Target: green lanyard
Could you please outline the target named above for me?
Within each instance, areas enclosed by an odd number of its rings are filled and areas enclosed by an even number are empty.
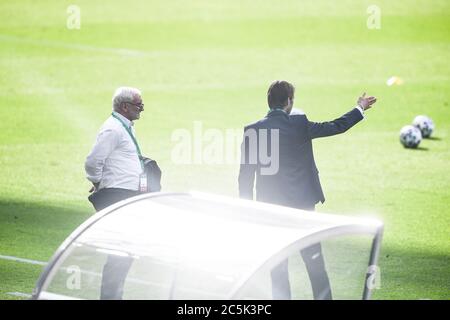
[[[141,168],[144,169],[144,165],[142,160],[140,159],[142,158],[141,151],[137,142],[129,127],[117,116],[113,113],[112,112],[112,116],[118,120],[122,125],[128,133],[132,140],[135,145],[138,155],[139,160],[141,165]]]

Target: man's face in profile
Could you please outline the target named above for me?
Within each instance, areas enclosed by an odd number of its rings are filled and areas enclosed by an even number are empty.
[[[127,118],[132,121],[140,119],[140,114],[143,110],[144,112],[144,107],[142,99],[142,97],[138,95],[135,95],[133,101],[131,102],[125,103],[126,112],[127,114]]]

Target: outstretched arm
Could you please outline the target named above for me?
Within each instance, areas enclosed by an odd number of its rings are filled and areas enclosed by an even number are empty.
[[[311,138],[311,139],[335,135],[345,132],[357,123],[363,119],[363,112],[371,108],[371,107],[376,101],[376,97],[367,97],[365,92],[360,98],[359,96],[357,103],[359,105],[349,112],[338,118],[332,121],[324,122],[314,122],[308,121],[308,132]]]

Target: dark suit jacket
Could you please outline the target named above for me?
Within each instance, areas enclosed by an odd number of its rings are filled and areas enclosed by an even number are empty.
[[[322,137],[330,136],[343,133],[363,119],[361,112],[355,108],[339,118],[332,121],[319,123],[309,121],[305,114],[293,114],[289,115],[280,109],[270,111],[264,119],[245,127],[244,132],[244,137],[241,148],[241,162],[239,176],[239,193],[241,198],[253,199],[253,191],[256,174],[256,200],[298,208],[310,208],[320,201],[324,203],[325,199],[319,179],[318,173],[313,154],[312,139]],[[277,173],[270,175],[262,174],[262,169],[271,166],[260,156],[261,142],[269,142],[274,133],[273,129],[278,129],[279,141],[279,168]],[[255,136],[257,140],[256,147],[251,141]],[[264,131],[268,132],[267,137],[260,134]],[[269,143],[269,154],[272,150]]]

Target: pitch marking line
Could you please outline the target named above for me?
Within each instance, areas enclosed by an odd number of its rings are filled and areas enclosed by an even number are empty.
[[[46,266],[47,264],[46,262],[28,259],[11,256],[0,255],[0,259],[7,260],[11,261],[37,265]],[[169,287],[166,285],[151,281],[148,281],[137,279],[131,277],[128,279],[130,282],[147,285],[152,285],[158,287],[165,288]],[[21,297],[25,297],[29,298],[31,295],[19,292],[9,292],[5,294]],[[82,273],[94,276],[101,277],[102,274],[94,272],[89,271],[81,270]],[[201,290],[191,289],[188,291],[203,293]],[[221,294],[216,296],[221,297]],[[67,268],[62,268],[65,269]]]
[[[29,298],[31,298],[31,295],[29,294],[24,293],[20,292],[8,292],[5,294],[18,297]]]
[[[26,263],[31,264],[44,266],[47,265],[47,262],[39,261],[35,260],[27,259],[11,256],[0,255],[0,259],[12,261]]]

